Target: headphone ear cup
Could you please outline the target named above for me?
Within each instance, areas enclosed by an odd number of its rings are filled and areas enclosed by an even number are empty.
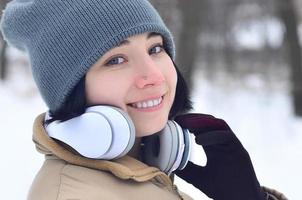
[[[116,159],[121,157],[127,154],[133,146],[135,141],[135,127],[130,117],[127,113],[116,107],[108,106],[94,106],[89,108],[88,108],[86,112],[93,112],[104,115],[105,116],[111,127],[112,133],[112,142],[110,148],[106,154],[101,157],[104,159]]]
[[[149,165],[158,167],[161,171],[163,171],[167,173],[169,170],[169,165],[171,166],[171,162],[172,157],[170,153],[175,154],[175,141],[173,141],[173,138],[172,133],[169,126],[167,124],[164,129],[161,131],[155,134],[145,137],[144,136],[143,143],[144,143],[143,150],[143,161]]]
[[[160,132],[150,136],[144,138],[144,147],[143,158],[144,162],[152,166],[156,166],[160,169],[168,174],[177,169],[181,166],[183,167],[187,164],[187,160],[183,160],[183,158],[188,159],[190,152],[190,145],[189,141],[186,142],[187,139],[190,140],[190,138],[186,136],[186,140],[182,129],[176,122],[172,121],[168,121],[168,122],[164,129]]]
[[[191,155],[192,147],[191,134],[188,129],[181,129],[183,130],[184,142],[185,146],[184,144],[184,150],[183,155],[181,159],[181,163],[179,165],[178,169],[180,170],[184,169],[187,164],[189,160]]]
[[[80,116],[71,119],[63,122],[55,121],[46,126],[46,130],[49,136],[56,139],[61,141],[69,145],[79,153],[84,156],[90,158],[99,158],[107,152],[111,145],[112,141],[112,132],[111,127],[106,118],[101,115],[97,115],[93,113],[85,113]],[[102,131],[96,131],[100,129]]]
[[[63,122],[55,121],[45,127],[47,132],[50,137],[57,139],[69,145],[82,155],[88,158],[99,159],[113,159],[118,158],[126,154],[130,150],[134,143],[135,137],[135,131],[133,123],[128,115],[118,108],[106,106],[94,106],[86,109],[85,113],[79,116]]]

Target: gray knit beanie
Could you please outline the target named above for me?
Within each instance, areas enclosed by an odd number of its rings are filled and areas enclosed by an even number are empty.
[[[171,58],[174,59],[174,44],[171,34],[165,25],[157,12],[147,0],[14,0],[8,4],[3,12],[1,23],[1,29],[5,39],[9,44],[27,52],[29,56],[32,69],[33,76],[40,92],[49,109],[54,112],[58,110],[63,104],[66,98],[92,65],[106,52],[130,36],[146,32],[155,32],[161,34],[164,40],[164,46]]]

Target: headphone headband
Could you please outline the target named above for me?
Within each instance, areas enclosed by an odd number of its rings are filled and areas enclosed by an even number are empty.
[[[84,114],[63,122],[56,121],[52,122],[45,127],[48,134],[51,137],[65,143],[73,148],[84,157],[95,159],[104,159],[109,160],[119,158],[127,154],[133,146],[135,141],[135,127],[129,115],[125,112],[118,108],[110,106],[99,105],[87,108]],[[169,174],[170,173],[178,168],[184,168],[188,161],[190,156],[191,148],[190,138],[188,130],[183,130],[175,121],[168,121],[164,129],[158,133],[143,138],[144,147],[143,150],[143,161],[148,164],[159,168],[163,171]],[[45,120],[51,119],[47,113]]]

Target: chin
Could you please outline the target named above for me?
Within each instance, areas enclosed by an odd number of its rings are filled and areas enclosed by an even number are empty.
[[[167,122],[167,120],[163,121],[165,122],[154,123],[156,122],[149,124],[142,124],[139,126],[135,126],[136,128],[136,137],[142,137],[151,135],[161,131],[165,126]]]

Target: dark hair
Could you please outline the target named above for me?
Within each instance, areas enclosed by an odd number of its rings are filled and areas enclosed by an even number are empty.
[[[87,106],[86,102],[85,85],[85,77],[84,75],[68,97],[63,105],[59,110],[55,111],[50,111],[51,119],[46,121],[46,125],[50,123],[57,120],[61,121],[65,121],[78,116],[84,113]],[[173,119],[177,115],[186,112],[191,109],[192,109],[191,102],[189,98],[189,93],[187,85],[183,77],[174,62],[176,70],[178,79],[177,78],[176,92],[174,101],[171,109],[169,115],[169,119]]]
[[[56,111],[54,111],[50,110],[49,112],[51,119],[45,121],[47,122],[44,123],[48,124],[52,122],[57,120],[61,121],[65,121],[73,118],[79,116],[85,112],[87,106],[86,103],[85,82],[85,76],[83,76],[80,80],[76,86],[68,96],[62,107]]]
[[[177,74],[177,81],[175,98],[171,109],[169,115],[169,119],[173,119],[178,115],[187,112],[192,109],[192,103],[190,99],[189,89],[185,80],[178,68],[176,64],[173,61]]]

